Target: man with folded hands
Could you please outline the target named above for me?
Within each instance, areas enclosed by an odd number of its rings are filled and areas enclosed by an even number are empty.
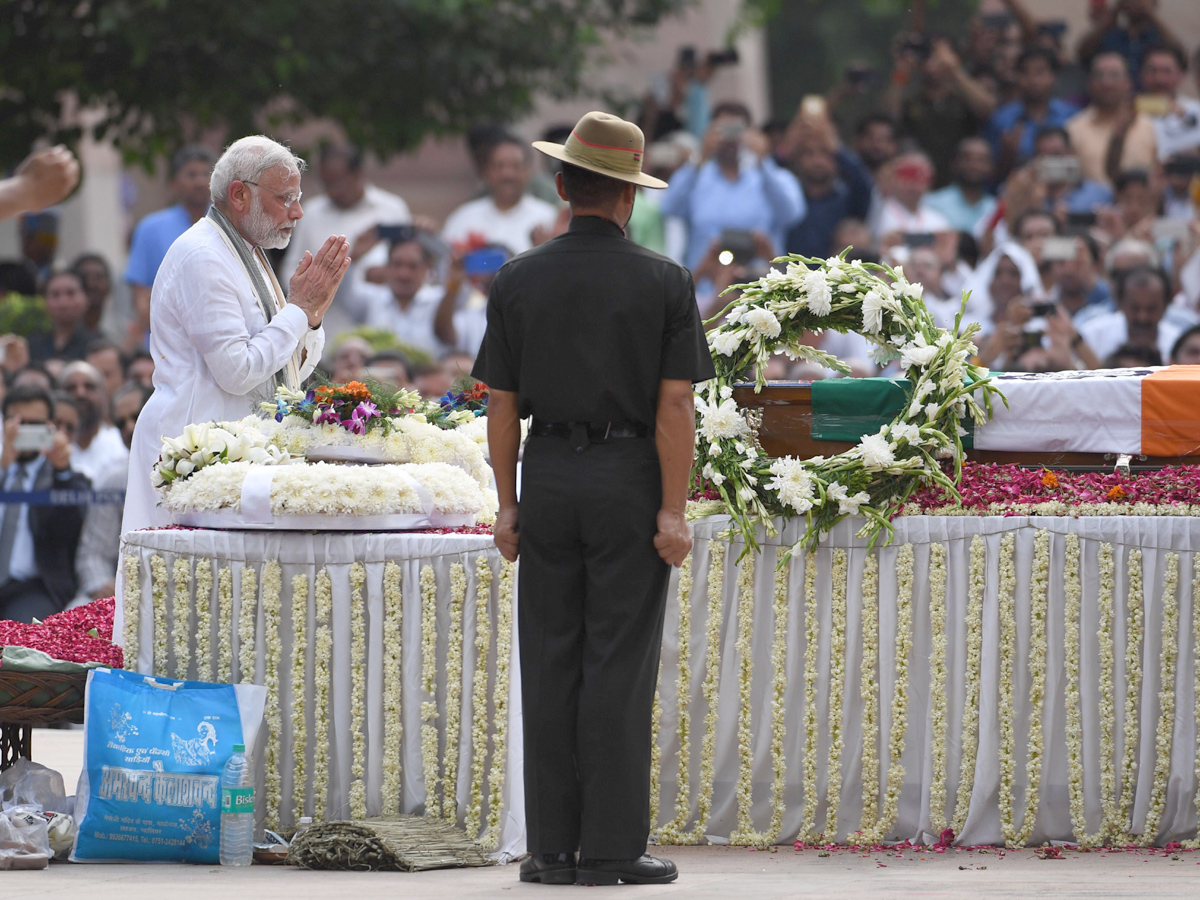
[[[135,426],[122,531],[171,524],[150,482],[164,436],[175,437],[190,423],[241,419],[252,412],[258,401],[273,396],[277,385],[297,389],[319,360],[324,343],[322,320],[350,263],[346,236],[330,236],[315,255],[306,251],[292,276],[286,301],[263,250],[286,248],[296,223],[302,218],[300,179],[305,163],[286,147],[262,135],[240,138],[228,147],[213,168],[210,185],[212,204],[208,212],[171,245],[155,277],[151,297],[150,351],[154,359],[153,392]]]

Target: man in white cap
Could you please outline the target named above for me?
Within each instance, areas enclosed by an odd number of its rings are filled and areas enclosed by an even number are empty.
[[[652,710],[670,566],[682,564],[692,545],[684,514],[694,443],[693,383],[715,376],[688,270],[624,238],[638,186],[662,188],[666,183],[641,173],[645,139],[636,125],[597,111],[582,117],[564,145],[536,142],[533,147],[565,163],[555,182],[573,217],[567,232],[509,261],[497,274],[490,289],[487,330],[473,374],[490,385],[489,442],[500,502],[494,541],[509,561],[521,554],[519,624],[525,760],[525,804],[529,857],[521,865],[520,880],[544,883],[666,883],[678,877],[674,863],[647,855]],[[525,449],[519,507],[515,475],[521,417],[534,417]]]
[[[316,254],[305,252],[292,276],[287,301],[262,251],[287,247],[296,222],[302,217],[300,179],[305,164],[290,149],[262,135],[241,138],[229,146],[214,166],[210,183],[211,209],[172,244],[155,276],[151,298],[150,351],[154,359],[153,393],[139,417],[134,431],[122,532],[171,524],[151,484],[151,471],[159,455],[163,437],[176,437],[191,423],[241,419],[252,412],[260,400],[272,398],[278,385],[298,389],[320,358],[324,342],[322,320],[349,265],[348,242],[343,235],[330,236]]]

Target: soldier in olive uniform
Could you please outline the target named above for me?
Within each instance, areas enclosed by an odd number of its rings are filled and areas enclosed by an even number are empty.
[[[536,141],[533,147],[565,163],[556,186],[573,211],[569,231],[512,260],[499,271],[490,289],[487,332],[473,374],[490,385],[489,443],[501,505],[494,538],[505,558],[514,560],[520,550],[518,623],[523,707],[528,858],[521,866],[520,879],[544,883],[664,883],[678,877],[673,863],[644,854],[649,832],[650,718],[658,666],[670,565],[680,565],[692,547],[684,512],[694,445],[693,383],[715,376],[688,270],[627,240],[624,234],[638,186],[661,188],[666,184],[641,173],[645,139],[637,126],[605,113],[588,113],[563,145]],[[520,504],[515,487],[521,417],[533,418],[524,454]]]

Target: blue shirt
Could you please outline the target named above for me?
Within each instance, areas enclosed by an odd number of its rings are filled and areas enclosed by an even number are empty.
[[[172,243],[195,223],[183,205],[176,205],[150,214],[144,217],[135,228],[131,243],[129,259],[125,274],[125,282],[150,288],[160,265]]]
[[[1111,205],[1114,201],[1114,195],[1108,187],[1099,182],[1085,179],[1065,196],[1068,212],[1077,213],[1094,212],[1098,207]]]
[[[724,229],[763,232],[770,238],[777,252],[783,251],[785,231],[804,217],[806,206],[799,183],[795,176],[768,158],[758,164],[744,153],[737,181],[731,181],[722,174],[716,162],[711,160],[698,167],[688,162],[675,173],[663,195],[660,207],[664,215],[678,215],[689,223],[689,237],[685,263],[694,270]]]
[[[958,185],[954,184],[927,195],[922,204],[940,213],[946,218],[955,231],[973,233],[980,220],[990,217],[995,210],[997,201],[994,197],[985,193],[976,204],[968,203]]]
[[[1044,128],[1063,128],[1067,120],[1080,110],[1075,104],[1053,97],[1049,102],[1046,114],[1041,120],[1035,120],[1030,117],[1022,101],[1014,101],[1000,107],[993,113],[986,130],[986,135],[998,159],[1001,152],[1001,138],[1022,122],[1026,126],[1019,142],[1017,164],[1022,163],[1033,157],[1035,137]]]
[[[836,153],[840,177],[830,194],[820,197],[803,197],[807,208],[804,218],[787,233],[786,252],[821,258],[840,252],[844,248],[831,246],[833,232],[842,220],[849,217],[866,220],[871,206],[873,183],[869,172],[856,156],[843,148]]]

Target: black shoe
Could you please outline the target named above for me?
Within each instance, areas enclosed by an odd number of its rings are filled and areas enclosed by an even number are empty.
[[[530,854],[520,863],[519,876],[520,881],[547,884],[574,884],[576,880],[576,861],[574,853],[549,853],[545,854]]]
[[[619,860],[596,860],[580,859],[576,874],[576,883],[594,885],[613,885],[623,882],[629,884],[660,884],[672,882],[678,877],[677,867],[672,861],[645,854],[639,858]]]

